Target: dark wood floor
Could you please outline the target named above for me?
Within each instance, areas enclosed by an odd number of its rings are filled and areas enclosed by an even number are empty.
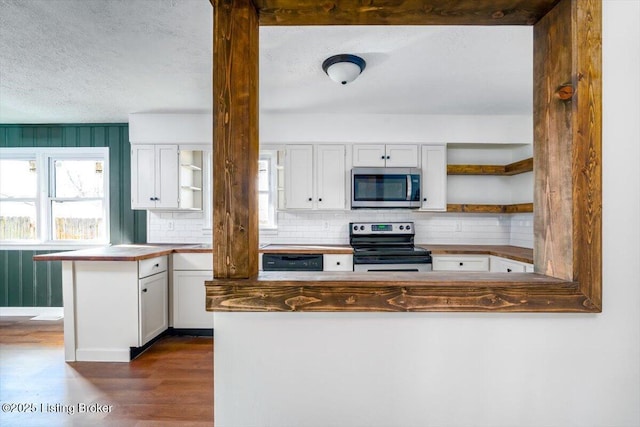
[[[0,414],[0,425],[4,427],[13,426],[119,426],[213,426],[213,339],[200,337],[164,337],[131,363],[106,363],[84,362],[65,363],[64,358],[62,321],[33,321],[26,317],[0,317],[0,400],[2,407]],[[111,405],[110,411],[101,413],[88,411],[107,408]]]

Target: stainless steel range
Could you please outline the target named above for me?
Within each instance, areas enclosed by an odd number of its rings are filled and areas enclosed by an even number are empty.
[[[363,222],[350,223],[350,244],[354,250],[354,271],[402,271],[423,272],[432,270],[432,261],[429,250],[414,247],[414,241],[415,231],[413,222],[389,222],[385,223]]]

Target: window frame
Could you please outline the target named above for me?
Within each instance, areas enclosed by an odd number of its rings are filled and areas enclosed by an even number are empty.
[[[259,228],[261,230],[277,230],[277,208],[278,202],[277,185],[278,151],[275,149],[261,149],[259,153],[259,161],[268,161],[269,167],[268,175],[269,179],[269,189],[266,191],[261,191],[258,184],[257,191],[258,195],[268,193],[269,195],[269,218],[270,220],[268,225],[260,225],[260,218],[258,218]]]
[[[109,149],[105,147],[73,147],[41,148],[35,147],[23,148],[9,147],[0,149],[0,159],[24,159],[35,160],[37,177],[36,214],[36,240],[0,240],[0,245],[8,247],[28,246],[49,247],[91,246],[110,244],[110,200]],[[102,210],[103,214],[105,231],[103,239],[89,240],[62,240],[54,238],[53,215],[53,204],[54,200],[103,200]],[[52,196],[55,176],[54,165],[55,160],[94,160],[103,162],[103,171],[104,193],[102,198],[95,197],[78,199],[56,197]],[[2,201],[11,201],[20,199],[6,198],[1,198]]]

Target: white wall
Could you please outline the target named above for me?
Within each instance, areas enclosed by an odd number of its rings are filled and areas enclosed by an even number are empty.
[[[632,427],[640,426],[640,206],[640,141],[639,31],[640,1],[606,0],[604,10],[603,249],[604,308],[601,314],[573,314],[315,313],[216,313],[215,382],[216,425],[221,427],[278,426],[368,426],[407,426]]]

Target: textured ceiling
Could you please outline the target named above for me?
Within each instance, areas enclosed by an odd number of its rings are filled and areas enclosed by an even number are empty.
[[[211,44],[212,10],[209,0],[0,0],[0,123],[47,123],[126,122],[131,112],[176,112],[211,111]],[[329,27],[260,27],[260,107],[263,112],[279,113],[530,114],[532,107],[532,27],[350,27],[333,26]],[[355,53],[365,58],[368,67],[354,83],[344,86],[334,83],[322,72],[321,63],[325,58],[338,53]]]

